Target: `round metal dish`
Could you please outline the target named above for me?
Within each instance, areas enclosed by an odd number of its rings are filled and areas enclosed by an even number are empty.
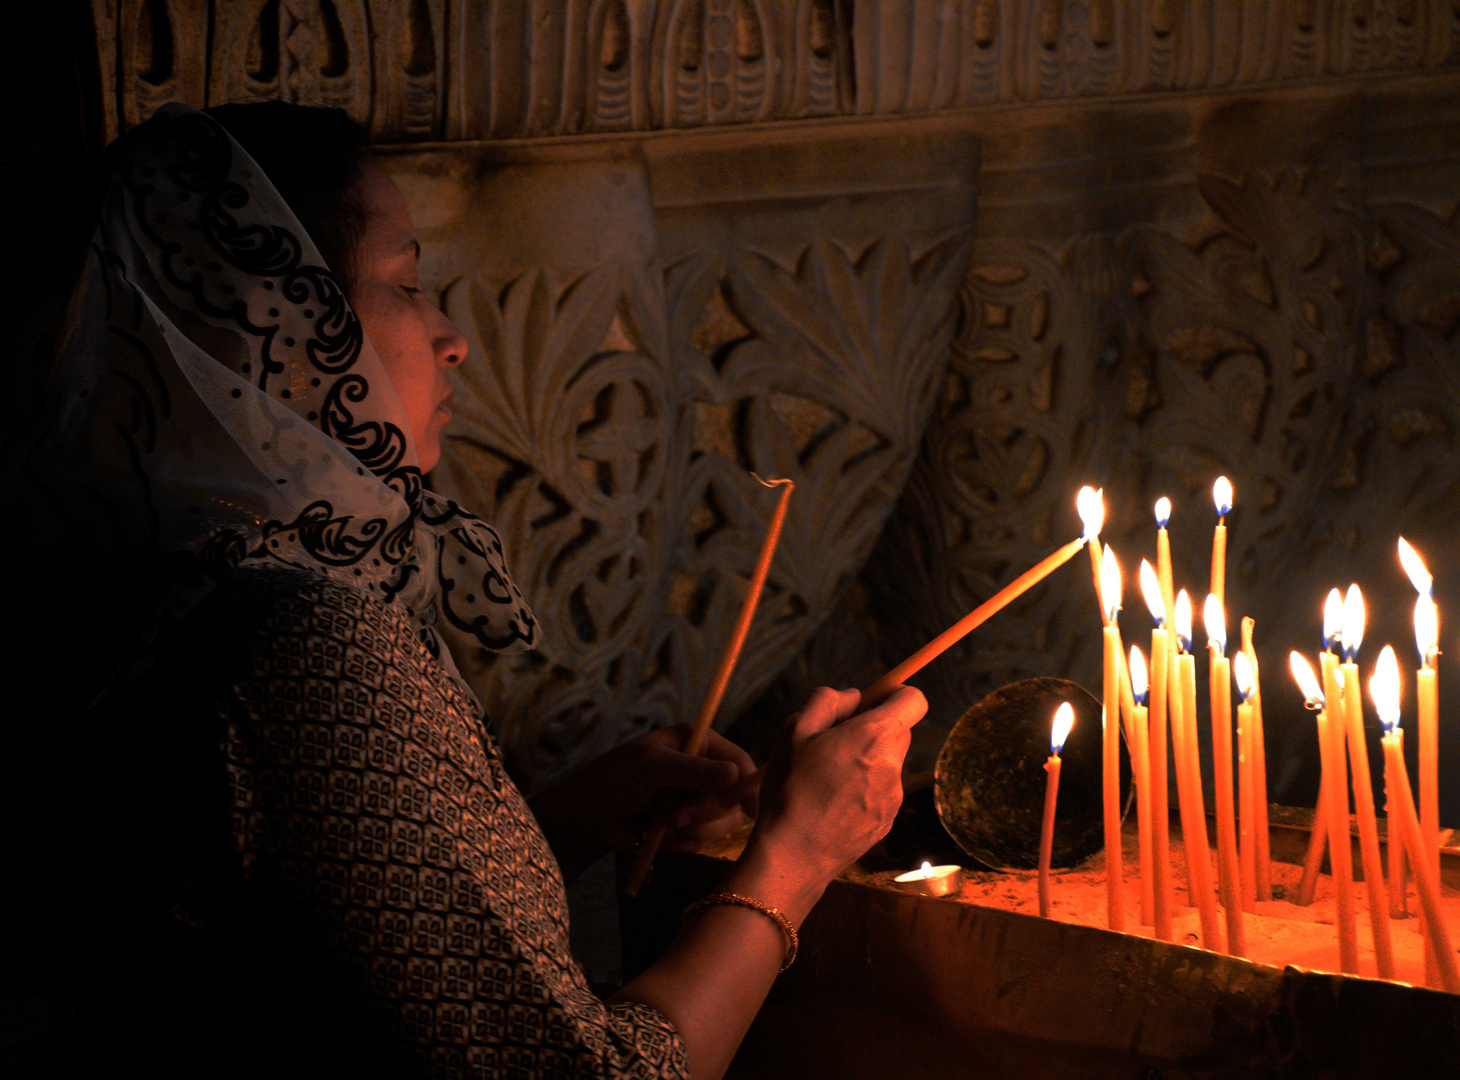
[[[1051,722],[1058,705],[1069,700],[1076,714],[1075,724],[1061,753],[1062,763],[1051,863],[1055,867],[1075,866],[1103,848],[1101,704],[1081,687],[1069,680],[1043,677],[1020,681],[1000,688],[970,708],[953,727],[936,762],[933,788],[938,815],[947,831],[966,853],[989,867],[1000,870],[1037,868]],[[1121,746],[1121,805],[1128,808],[1131,785],[1129,757]]]

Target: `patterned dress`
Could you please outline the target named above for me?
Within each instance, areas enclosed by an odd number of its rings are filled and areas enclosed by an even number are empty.
[[[119,904],[110,910],[129,938],[102,963],[114,976],[107,1036],[151,1046],[154,1075],[410,1075],[508,1077],[666,1077],[687,1075],[682,1043],[663,1015],[637,1003],[607,1006],[594,995],[569,951],[564,887],[555,856],[470,703],[425,648],[405,612],[307,571],[255,568],[236,571],[188,618],[186,640],[109,711],[114,739],[102,738],[99,792],[125,793],[107,801]],[[138,727],[135,739],[115,732],[117,725]]]

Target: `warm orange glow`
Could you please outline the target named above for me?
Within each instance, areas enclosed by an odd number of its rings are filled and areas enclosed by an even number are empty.
[[[1432,596],[1433,579],[1421,557],[1401,536],[1398,541],[1398,553],[1402,566],[1417,591],[1423,596]]]
[[[1290,669],[1304,697],[1306,706],[1313,710],[1321,710],[1325,707],[1326,699],[1311,665],[1299,652],[1294,651],[1290,653]]]
[[[1157,574],[1146,559],[1142,559],[1139,576],[1141,589],[1146,603],[1157,625],[1164,626],[1166,618],[1166,611]]]
[[[1057,710],[1053,718],[1051,736],[1051,752],[1056,755],[1060,753],[1072,729],[1075,718],[1071,703],[1064,702]]]
[[[1213,495],[1216,511],[1219,517],[1224,517],[1231,510],[1233,499],[1233,490],[1230,481],[1224,476],[1220,476],[1214,484]]]
[[[1084,485],[1077,494],[1077,510],[1084,528],[1083,536],[1088,541],[1097,538],[1103,526],[1105,512],[1102,495],[1103,489],[1099,490]]]
[[[1356,657],[1363,638],[1366,619],[1365,605],[1359,587],[1354,583],[1349,589],[1343,603],[1342,629],[1341,637],[1346,658],[1351,661]]]
[[[1130,649],[1129,660],[1129,669],[1133,696],[1137,704],[1144,704],[1148,689],[1148,670],[1146,661],[1138,646],[1132,645]]]
[[[1400,724],[1400,675],[1396,657],[1392,646],[1386,645],[1381,651],[1369,684],[1371,696],[1381,720],[1387,731],[1393,732]]]
[[[1174,622],[1174,628],[1182,649],[1189,650],[1192,638],[1192,612],[1191,601],[1185,589],[1178,593],[1175,603]]]
[[[1204,626],[1209,643],[1214,644],[1219,655],[1225,655],[1226,641],[1226,628],[1224,611],[1221,603],[1215,595],[1208,594],[1204,607]]]
[[[1122,596],[1122,580],[1120,567],[1113,548],[1107,545],[1104,549],[1101,565],[1101,599],[1105,617],[1106,625],[1113,625],[1121,606]]]

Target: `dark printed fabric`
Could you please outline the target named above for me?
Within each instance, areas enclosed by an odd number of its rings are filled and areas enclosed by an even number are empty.
[[[221,569],[264,564],[310,570],[404,607],[430,650],[457,676],[437,630],[494,651],[532,647],[537,624],[508,572],[498,533],[465,510],[425,489],[401,404],[336,280],[268,179],[223,128],[197,110],[170,104],[114,146],[99,230],[72,305],[53,383],[52,467],[87,480],[68,501],[85,525],[113,530],[147,559],[182,565],[166,598],[174,614],[184,613]]]
[[[429,654],[400,609],[312,574],[257,568],[235,571],[191,615],[185,655],[221,654],[234,660],[192,681],[156,671],[136,687],[157,708],[167,708],[172,749],[188,741],[188,730],[212,732],[196,752],[211,758],[157,771],[158,813],[204,822],[217,794],[232,851],[220,861],[187,827],[149,826],[145,813],[128,835],[158,839],[156,867],[145,875],[149,904],[168,911],[163,930],[136,945],[158,969],[159,1006],[196,1040],[185,1072],[211,1076],[245,1074],[255,1065],[282,1076],[316,1060],[332,1075],[407,1075],[546,1078],[686,1076],[682,1044],[665,1017],[645,1005],[604,1006],[569,952],[565,891],[556,859],[470,702]],[[171,1023],[163,1029],[168,1052],[177,1039]],[[167,774],[190,778],[172,791]],[[216,790],[191,778],[212,775]]]

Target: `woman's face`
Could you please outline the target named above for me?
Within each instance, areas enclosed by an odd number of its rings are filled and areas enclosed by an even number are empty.
[[[365,232],[355,254],[356,264],[350,301],[404,408],[410,426],[409,435],[424,473],[434,467],[440,458],[440,432],[453,416],[448,405],[453,392],[447,371],[463,362],[468,348],[465,338],[419,288],[418,264],[420,247],[404,198],[394,181],[376,164],[367,161],[356,193],[368,215]]]

